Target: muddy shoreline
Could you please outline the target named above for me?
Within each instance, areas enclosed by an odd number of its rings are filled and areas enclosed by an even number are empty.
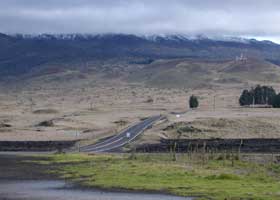
[[[61,179],[57,175],[48,173],[48,171],[57,167],[56,165],[45,165],[37,164],[36,160],[43,161],[40,153],[34,156],[23,153],[17,154],[0,153],[0,185],[4,191],[4,192],[0,190],[0,200],[20,200],[41,199],[38,195],[43,195],[42,199],[50,200],[59,198],[55,195],[60,195],[61,199],[70,199],[76,197],[75,199],[81,195],[81,200],[89,200],[87,199],[96,200],[100,200],[104,199],[108,200],[119,199],[141,199],[143,195],[147,200],[156,199],[165,199],[169,200],[174,199],[185,199],[190,200],[194,198],[181,197],[177,197],[169,194],[163,191],[162,192],[118,189],[108,189],[84,187],[77,183],[67,182],[67,180]],[[38,190],[42,194],[37,194]],[[44,186],[45,183],[48,186]],[[83,194],[87,194],[84,197]],[[34,198],[33,195],[33,190],[34,192]]]
[[[39,158],[35,156],[28,155],[24,155],[19,153],[18,155],[14,154],[0,154],[0,180],[12,180],[10,181],[17,180],[57,180],[57,176],[56,176],[52,174],[46,172],[51,169],[49,166],[40,165],[35,162],[38,159],[42,160],[44,158]]]

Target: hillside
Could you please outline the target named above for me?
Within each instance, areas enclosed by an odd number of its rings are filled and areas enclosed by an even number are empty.
[[[142,36],[117,34],[95,35],[77,35],[73,34],[63,35],[10,35],[0,34],[0,80],[11,83],[17,81],[38,79],[48,82],[56,81],[60,82],[69,80],[76,81],[87,79],[99,79],[103,81],[115,79],[132,82],[140,82],[151,86],[172,87],[201,87],[218,84],[231,83],[246,83],[250,81],[267,81],[278,82],[280,72],[277,63],[280,63],[280,46],[272,42],[233,38],[212,39],[205,37],[190,38],[178,35],[160,36]],[[246,62],[235,59],[242,54],[246,55]]]
[[[204,38],[189,39],[185,37],[173,36],[160,36],[148,37],[132,35],[111,34],[103,35],[40,35],[34,36],[14,35],[12,36],[0,34],[0,42],[1,48],[0,52],[1,68],[1,73],[12,74],[22,73],[36,66],[48,63],[71,63],[76,62],[83,63],[88,61],[105,60],[116,58],[125,60],[126,59],[137,62],[137,58],[147,59],[148,58],[152,59],[183,58],[190,58],[233,59],[242,53],[246,53],[247,57],[257,57],[278,62],[280,46],[276,44],[264,41],[262,42],[254,40],[215,40]]]
[[[227,60],[223,61],[217,61],[193,59],[175,59],[173,60],[158,60],[148,65],[129,76],[129,81],[137,81],[145,83],[147,85],[151,85],[157,87],[193,87],[208,88],[215,85],[234,84],[249,84],[253,82],[264,82],[279,83],[280,79],[280,68],[279,66],[263,60],[252,59],[248,59],[245,61]]]

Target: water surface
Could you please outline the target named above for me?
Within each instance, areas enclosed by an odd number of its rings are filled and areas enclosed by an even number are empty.
[[[192,198],[177,197],[173,196],[157,194],[134,193],[122,192],[111,192],[96,190],[81,190],[75,189],[65,185],[64,181],[0,181],[0,199],[11,200],[192,200]]]

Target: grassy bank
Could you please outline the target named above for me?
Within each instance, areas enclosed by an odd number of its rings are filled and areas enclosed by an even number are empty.
[[[259,164],[252,162],[227,159],[220,155],[213,156],[213,159],[201,160],[196,160],[191,158],[187,155],[178,155],[177,161],[173,161],[173,156],[168,154],[142,154],[131,157],[131,155],[96,155],[74,154],[68,154],[66,155],[55,155],[44,157],[37,162],[42,164],[55,166],[51,172],[59,174],[62,177],[78,183],[83,186],[90,187],[98,187],[106,189],[122,189],[165,192],[177,195],[188,196],[197,196],[201,199],[254,199],[260,200],[263,199],[276,200],[280,199],[280,165],[270,163],[264,164]]]

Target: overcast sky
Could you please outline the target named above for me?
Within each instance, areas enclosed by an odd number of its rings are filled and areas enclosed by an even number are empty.
[[[203,34],[211,36],[233,36],[254,37],[260,39],[269,39],[280,43],[280,0],[0,0],[0,32],[9,33],[116,33],[149,34],[173,34],[177,33],[191,35]]]

